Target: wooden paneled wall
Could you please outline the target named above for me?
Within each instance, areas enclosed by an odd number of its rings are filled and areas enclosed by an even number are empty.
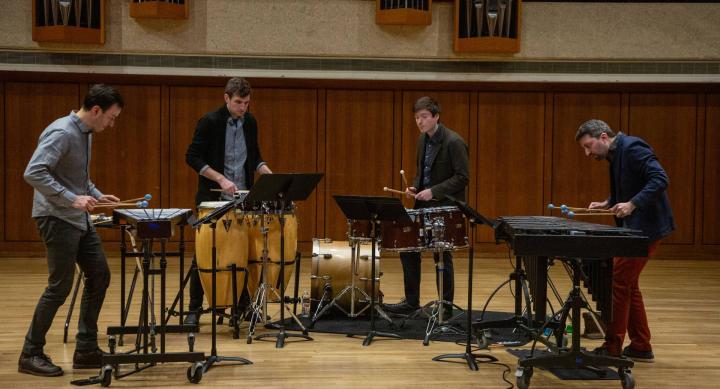
[[[607,163],[587,158],[573,139],[578,125],[591,117],[607,121],[613,129],[644,138],[653,146],[671,179],[670,196],[679,229],[662,245],[661,255],[716,256],[720,253],[720,206],[716,205],[720,194],[720,97],[715,88],[679,87],[674,90],[621,85],[584,88],[553,85],[476,85],[381,82],[367,84],[298,80],[260,80],[255,80],[251,109],[259,121],[261,153],[275,172],[325,172],[325,176],[311,198],[298,206],[300,240],[308,242],[314,237],[345,238],[346,224],[332,198],[333,194],[383,195],[383,186],[401,188],[400,168],[412,179],[415,174],[415,146],[418,136],[412,113],[412,103],[422,95],[433,95],[442,105],[441,121],[461,135],[469,144],[471,182],[467,192],[471,205],[487,216],[548,214],[547,203],[583,206],[608,196]],[[200,116],[221,106],[224,79],[178,79],[114,76],[109,81],[84,75],[65,77],[65,83],[50,82],[51,76],[4,74],[0,89],[3,158],[0,167],[0,220],[0,249],[4,252],[43,252],[31,216],[32,190],[21,178],[41,131],[53,120],[77,108],[90,83],[102,81],[118,86],[127,103],[114,128],[94,136],[92,178],[101,190],[127,198],[152,193],[154,207],[193,207],[197,176],[185,163],[185,152]],[[481,227],[477,237],[481,251],[501,251],[489,229]],[[104,240],[117,241],[117,232],[103,231]]]

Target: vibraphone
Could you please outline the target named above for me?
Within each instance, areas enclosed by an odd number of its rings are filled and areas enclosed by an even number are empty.
[[[191,362],[187,376],[190,381],[196,383],[202,379],[202,363],[205,359],[204,353],[193,351],[195,325],[167,325],[170,315],[166,316],[166,312],[172,312],[176,303],[180,298],[180,323],[182,323],[182,290],[187,280],[187,276],[183,280],[184,254],[184,228],[192,211],[188,209],[142,209],[117,209],[113,211],[113,224],[121,226],[121,325],[108,327],[107,331],[110,353],[102,356],[102,366],[99,378],[103,386],[109,386],[113,373],[116,379],[141,371],[158,363],[169,362]],[[125,262],[128,257],[141,258],[142,288],[142,300],[138,326],[127,326],[126,321],[134,285],[134,279],[128,299],[128,306],[125,305]],[[170,309],[166,311],[166,277],[167,257],[179,257],[181,286],[178,296]],[[179,333],[188,333],[189,352],[165,352],[165,333]],[[160,323],[154,323],[154,307],[151,307],[151,276],[160,275]],[[123,334],[136,334],[135,349],[122,353],[115,353],[116,335],[121,339]],[[125,230],[134,230],[134,234],[143,242],[141,252],[128,252],[125,240]],[[179,231],[179,248],[177,252],[169,252],[166,248],[167,241],[174,235],[176,227]],[[127,372],[120,373],[119,364],[135,364],[135,368]],[[155,241],[160,242],[160,251],[156,253],[153,249]],[[159,353],[155,340],[155,333],[160,335]],[[153,259],[159,256],[159,267],[153,267]]]
[[[515,271],[511,277],[515,282],[515,317],[506,322],[474,323],[475,331],[508,324],[524,330],[535,340],[549,346],[552,352],[548,355],[526,357],[519,360],[516,375],[518,388],[528,388],[533,367],[552,368],[579,368],[613,366],[618,368],[618,372],[624,388],[635,386],[629,369],[634,365],[631,360],[600,355],[588,352],[580,348],[580,309],[588,307],[580,292],[581,281],[592,283],[590,291],[606,319],[612,310],[612,256],[639,257],[647,256],[648,240],[640,231],[555,217],[535,216],[518,216],[514,217],[501,217],[495,230],[497,242],[505,241],[509,244],[516,258]],[[554,328],[558,341],[556,346],[547,343],[541,335],[547,326],[545,308],[547,301],[547,275],[548,263],[551,258],[563,261],[571,268],[573,287],[560,312],[559,322]],[[533,320],[529,308],[526,317],[522,317],[522,307],[523,291],[527,299],[528,290],[523,290],[523,279],[529,280],[529,294],[533,295],[535,316]],[[562,334],[568,315],[572,315],[572,344],[569,349],[561,346]],[[583,271],[595,270],[584,279]]]

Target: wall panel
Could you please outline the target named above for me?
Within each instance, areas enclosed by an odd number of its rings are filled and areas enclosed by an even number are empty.
[[[607,122],[612,129],[620,130],[621,104],[621,97],[619,93],[556,93],[554,100],[552,145],[552,185],[550,202],[556,205],[565,204],[569,206],[586,207],[591,201],[603,201],[609,197],[609,168],[607,161],[598,161],[586,156],[575,140],[575,134],[580,124],[589,119],[599,119]],[[612,217],[593,217],[591,221],[609,224],[614,224]],[[558,216],[560,212],[556,211],[552,214]]]
[[[4,207],[5,241],[40,241],[31,215],[33,198],[33,189],[23,180],[23,173],[36,147],[39,136],[44,129],[55,120],[79,108],[81,99],[78,84],[55,84],[24,82],[10,82],[6,84],[5,127],[5,182],[7,190]]]
[[[479,120],[477,155],[478,164],[476,209],[487,217],[495,217],[507,215],[541,215],[543,211],[543,151],[545,102],[543,93],[480,93],[478,101]],[[479,228],[478,241],[494,242],[494,233],[489,228]]]
[[[317,91],[310,89],[253,89],[251,109],[258,122],[258,140],[263,157],[274,173],[305,173],[318,171],[317,154],[318,147],[317,128]],[[316,228],[317,222],[316,214],[318,188],[307,201],[297,203],[298,231],[298,240],[303,241],[311,241],[317,234]]]
[[[720,211],[720,159],[717,152],[720,151],[720,94],[707,95],[706,114],[704,166],[703,199],[703,225],[702,244],[720,244]]]
[[[198,185],[198,174],[185,163],[185,153],[192,140],[198,120],[208,112],[215,110],[224,105],[223,92],[223,87],[187,87],[181,86],[170,88],[169,122],[170,130],[170,155],[169,160],[170,168],[169,191],[170,207],[195,209],[195,196]]]
[[[694,240],[695,166],[696,123],[697,97],[693,94],[630,94],[630,122],[628,133],[646,140],[654,150],[670,179],[668,193],[674,213],[677,230],[663,242],[667,243],[693,244]]]
[[[346,220],[332,198],[334,194],[384,195],[383,188],[391,183],[393,175],[398,173],[392,171],[393,151],[393,91],[374,91],[327,90],[326,140],[326,169],[325,224],[328,237],[338,240],[346,239],[347,226]]]

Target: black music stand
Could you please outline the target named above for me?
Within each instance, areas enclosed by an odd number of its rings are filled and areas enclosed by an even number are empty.
[[[495,224],[471,208],[465,203],[458,200],[451,196],[446,196],[450,201],[454,203],[467,218],[470,225],[471,231],[469,252],[468,285],[468,300],[466,312],[466,348],[464,354],[445,354],[434,357],[432,361],[443,361],[446,359],[464,359],[471,371],[478,371],[477,357],[487,360],[487,362],[496,362],[497,358],[485,354],[481,355],[473,354],[471,347],[472,340],[471,329],[472,305],[473,272],[474,254],[474,247],[476,228],[477,224],[484,224],[494,228]]]
[[[284,240],[285,210],[286,205],[293,201],[302,201],[307,199],[322,178],[324,174],[320,173],[286,173],[282,174],[272,174],[262,175],[254,185],[245,199],[246,202],[280,202],[279,216],[280,232],[280,269],[279,280],[281,292],[280,297],[280,319],[277,333],[260,334],[254,339],[259,340],[269,337],[276,337],[276,348],[283,348],[287,337],[297,337],[312,341],[311,337],[307,335],[307,330],[288,307],[288,311],[292,317],[301,327],[303,334],[291,334],[286,332],[285,325],[285,298],[284,294],[285,288],[285,244]]]
[[[209,224],[211,229],[212,242],[211,255],[211,273],[212,285],[211,289],[212,303],[210,308],[212,316],[211,323],[211,352],[203,364],[200,374],[194,369],[189,368],[187,374],[189,379],[197,374],[201,377],[205,373],[216,363],[227,361],[238,362],[242,365],[248,364],[252,364],[251,360],[239,357],[235,357],[221,356],[217,355],[217,319],[216,321],[217,309],[216,305],[217,299],[217,270],[216,227],[218,220],[228,212],[237,207],[242,203],[242,199],[235,199],[222,206],[217,208],[204,217],[199,219],[192,224],[192,228],[197,228],[203,224]],[[236,281],[235,268],[233,268],[232,282],[234,286]],[[233,295],[233,304],[237,305],[237,296]],[[236,327],[238,318],[234,317]],[[234,287],[234,291],[236,295],[236,288]],[[237,312],[234,306],[233,311]]]
[[[399,198],[370,196],[350,196],[334,195],[333,197],[347,219],[362,220],[366,220],[370,222],[371,228],[371,232],[370,236],[372,244],[371,251],[371,274],[372,280],[370,310],[370,329],[363,342],[363,346],[369,346],[376,336],[380,336],[401,339],[399,335],[392,333],[388,333],[376,331],[375,326],[375,310],[381,309],[376,303],[377,295],[376,286],[377,282],[375,265],[376,259],[375,255],[378,233],[378,225],[379,221],[395,221],[407,223],[412,222]]]

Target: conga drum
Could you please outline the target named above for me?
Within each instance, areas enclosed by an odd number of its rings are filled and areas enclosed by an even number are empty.
[[[232,210],[227,213],[217,222],[215,230],[216,256],[216,270],[227,270],[231,264],[246,268],[248,264],[248,227],[241,212]],[[196,230],[195,245],[195,254],[202,286],[208,302],[212,307],[212,272],[208,271],[212,269],[212,230],[209,224],[203,224]],[[216,307],[227,307],[232,306],[232,275],[230,271],[217,271],[216,276],[216,286],[217,302]],[[198,217],[202,218],[217,208],[227,204],[227,202],[203,202],[198,207]],[[239,298],[242,292],[244,272],[237,272],[237,297]]]
[[[348,241],[333,241],[329,239],[313,239],[313,249],[311,269],[311,306],[314,313],[326,289],[326,285],[329,285],[329,292],[325,297],[332,300],[347,286],[351,285],[351,278],[352,250]],[[371,275],[372,246],[371,242],[360,242],[357,264],[355,271],[355,286],[367,294],[367,296],[356,290],[354,296],[356,313],[364,310],[369,304],[372,290]],[[350,313],[352,293],[348,291],[336,302],[346,313]],[[379,264],[380,254],[376,245],[376,277],[378,281],[376,288],[378,297],[382,295],[379,291],[379,280],[380,268]]]
[[[246,215],[246,222],[249,232],[249,255],[248,268],[249,272],[248,289],[251,298],[255,298],[255,293],[261,281],[262,269],[262,258],[264,239],[261,229],[262,227],[261,218],[263,218],[265,226],[268,230],[268,258],[266,283],[279,289],[280,257],[280,224],[278,215]],[[297,250],[297,220],[295,214],[286,214],[285,219],[284,238],[285,286],[289,285],[295,265],[295,258]],[[285,292],[279,291],[281,295]]]

